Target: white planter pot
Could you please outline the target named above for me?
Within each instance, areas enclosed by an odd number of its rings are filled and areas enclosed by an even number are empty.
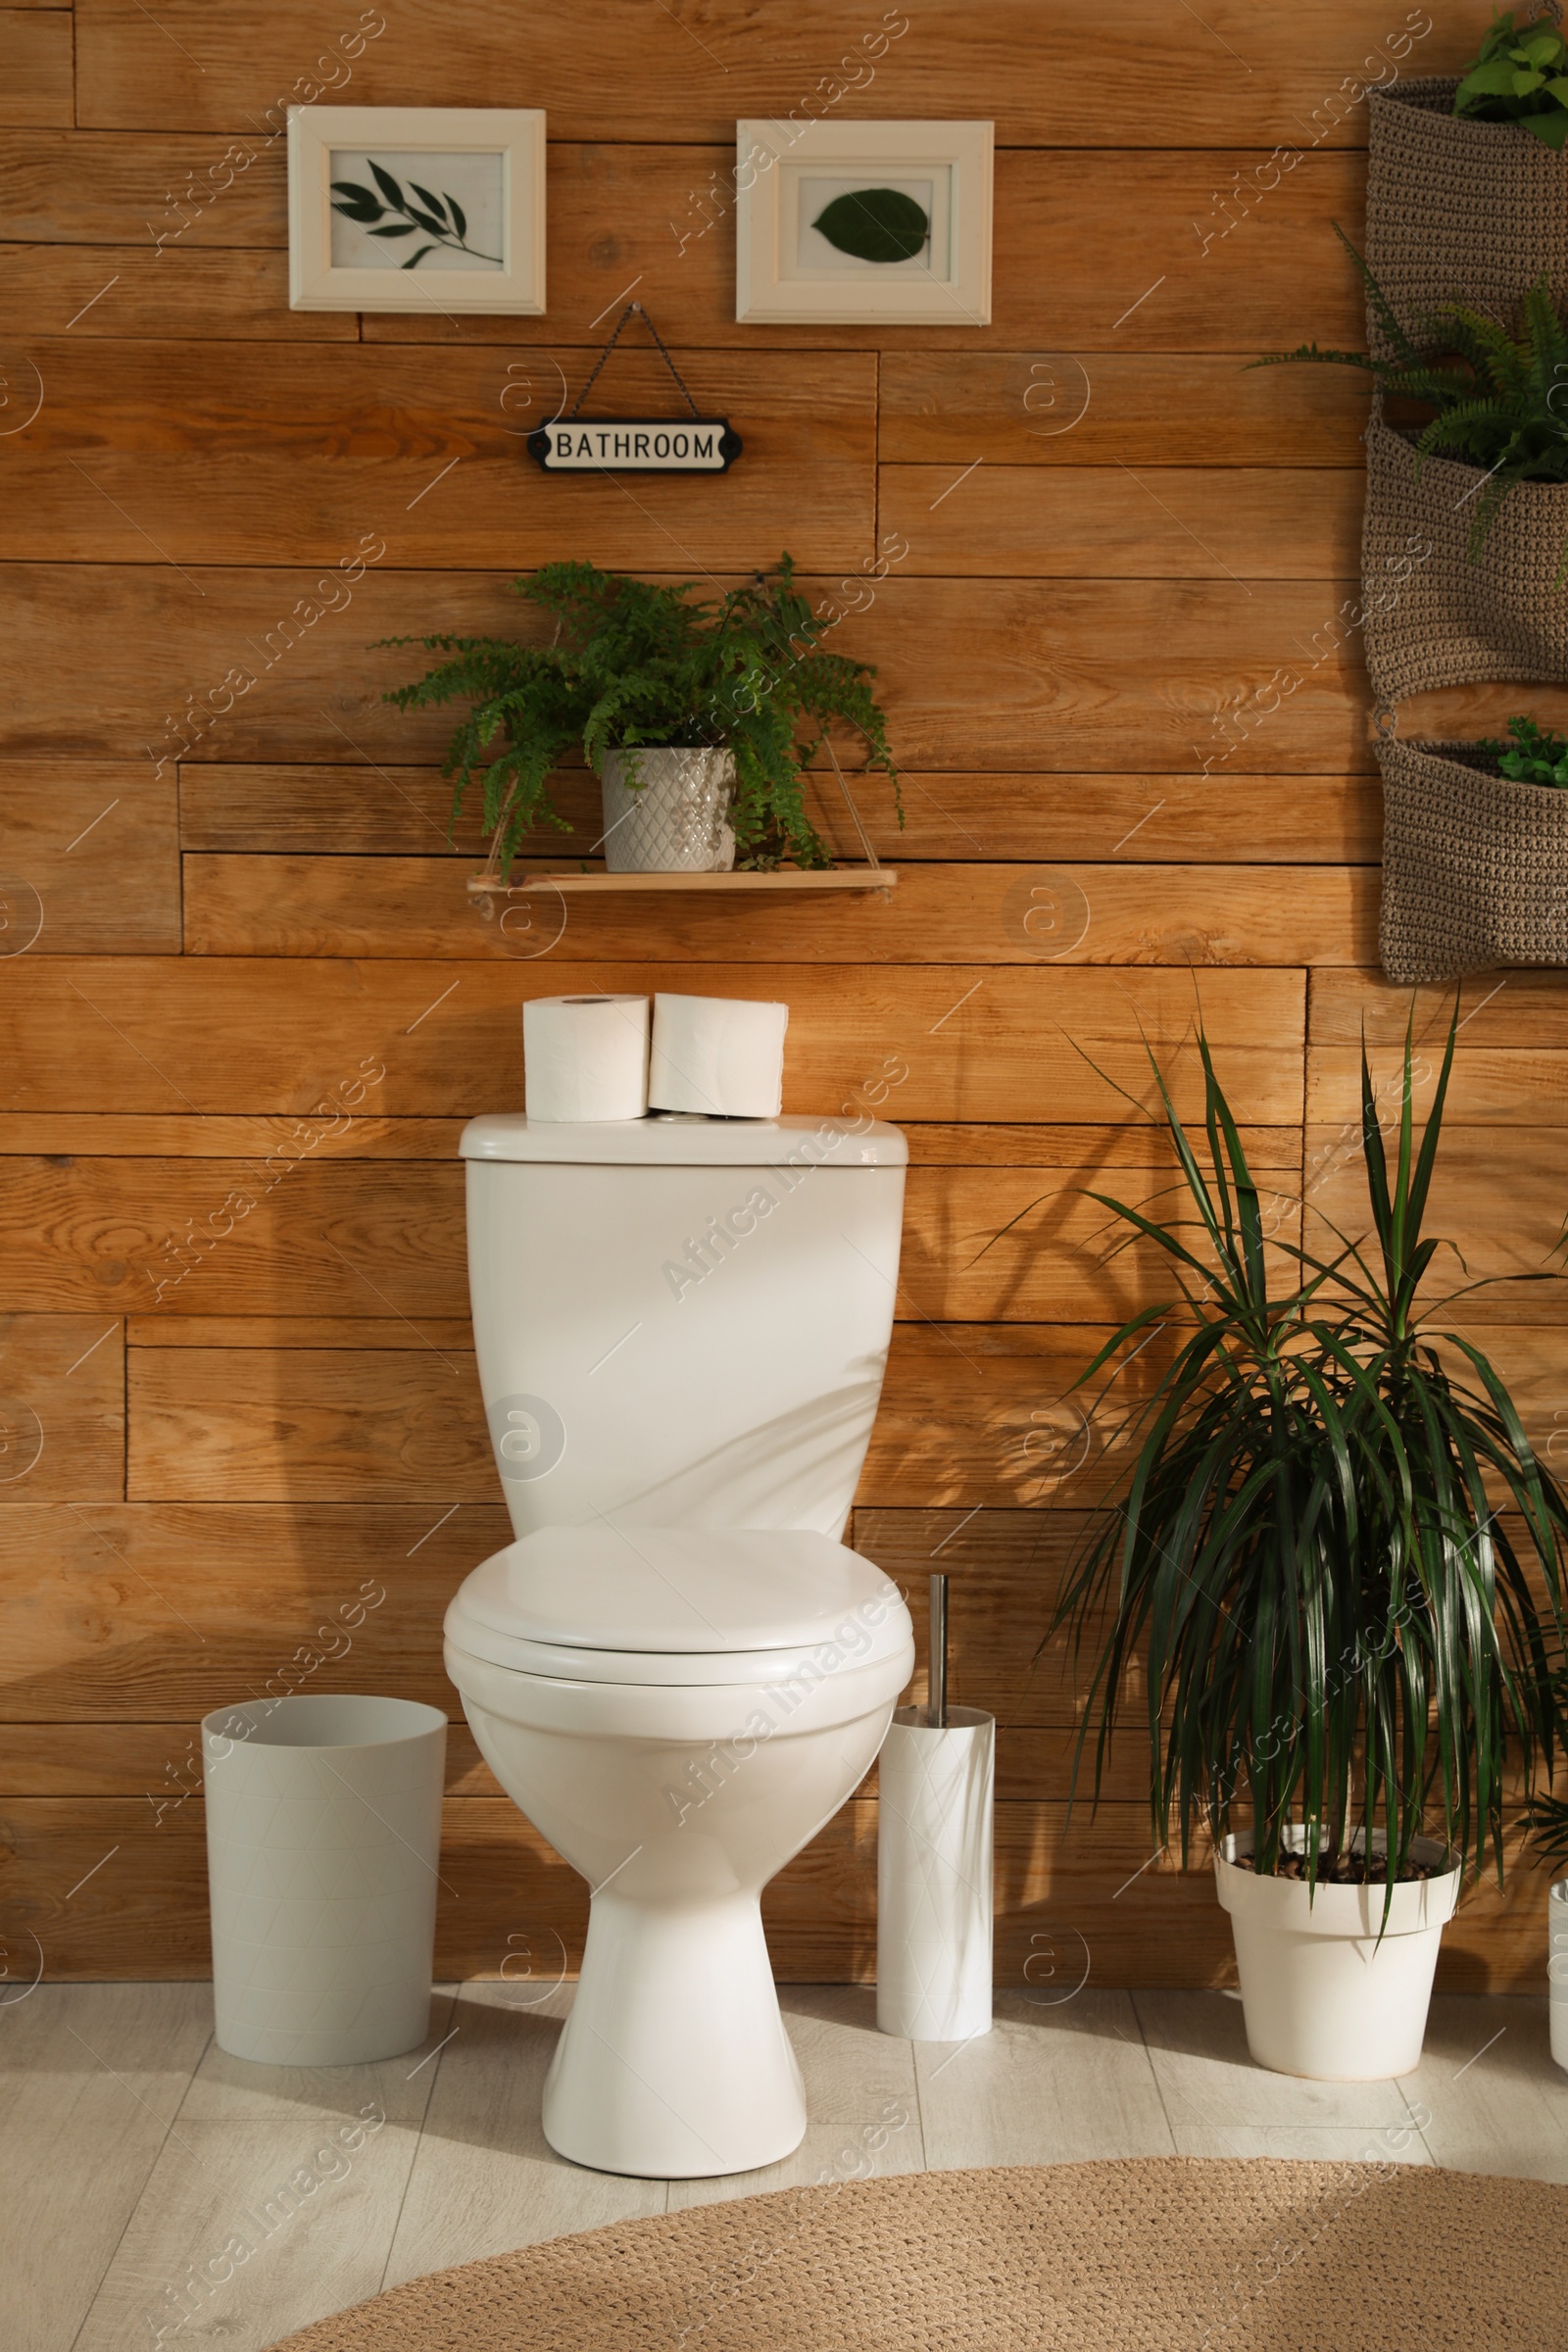
[[[926,1723],[922,1707],[897,1711],[879,1756],[877,2024],[881,2031],[909,2039],[961,2042],[991,2030],[993,1996],[993,1865],[994,1718],[977,1710],[952,1707],[942,1729]]]
[[[418,2045],[428,2029],[447,1717],[430,1706],[387,1697],[318,1694],[220,1708],[202,1722],[218,2043],[235,2057],[278,2064],[342,2065],[397,2055]]]
[[[1550,2048],[1553,2061],[1568,2071],[1568,1879],[1551,1886],[1548,1900],[1548,1933],[1549,1946],[1548,1969]]]
[[[1237,1865],[1233,1856],[1251,1850],[1250,1833],[1227,1838],[1215,1864],[1218,1899],[1231,1916],[1249,2046],[1255,2063],[1273,2071],[1322,2081],[1379,2081],[1412,2073],[1419,2062],[1443,1925],[1453,1915],[1461,1872],[1396,1885],[1385,1927],[1383,1886],[1319,1885],[1311,1901],[1305,1882],[1255,1874]],[[1433,1840],[1420,1839],[1413,1852],[1420,1862],[1441,1862],[1445,1850]],[[1292,1851],[1303,1851],[1305,1834],[1298,1828],[1289,1834]],[[1383,1833],[1374,1833],[1374,1859],[1384,1851]]]
[[[733,756],[725,750],[674,747],[606,755],[602,767],[602,802],[606,865],[610,872],[670,871],[693,872],[731,870],[735,860],[735,839],[726,817],[736,783]],[[636,786],[627,781],[628,770],[637,776]]]

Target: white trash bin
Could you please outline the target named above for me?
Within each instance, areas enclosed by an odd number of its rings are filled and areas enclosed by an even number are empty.
[[[1568,2071],[1568,1879],[1551,1886],[1548,1900],[1548,1979],[1550,2054],[1558,2066]]]
[[[993,2019],[993,1849],[994,1718],[978,1710],[949,1707],[942,1727],[932,1726],[923,1707],[899,1709],[879,1755],[877,2025],[882,2032],[912,2039],[961,2042],[991,2030]]]
[[[208,1714],[202,1726],[218,2044],[235,2057],[276,2064],[338,2065],[387,2058],[416,2047],[428,2032],[447,1717],[432,1706],[389,1697],[323,1693],[243,1703]]]

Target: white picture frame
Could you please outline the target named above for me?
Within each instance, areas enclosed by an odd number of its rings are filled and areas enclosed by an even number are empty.
[[[309,106],[288,109],[290,307],[294,310],[542,316],[546,305],[545,190],[546,116],[542,110]],[[365,203],[334,193],[334,186],[367,191]],[[394,208],[386,192],[388,178],[403,202]]]
[[[754,119],[737,122],[737,320],[744,323],[988,325],[991,315],[994,123],[987,122],[787,122]],[[906,218],[926,214],[925,249],[900,259],[878,261],[835,249],[814,225],[833,199],[861,190],[892,190],[904,198]]]

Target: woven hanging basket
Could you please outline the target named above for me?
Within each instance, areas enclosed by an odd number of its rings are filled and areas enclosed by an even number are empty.
[[[1568,682],[1568,587],[1553,587],[1568,542],[1568,484],[1524,482],[1511,488],[1494,517],[1477,558],[1468,553],[1471,526],[1486,477],[1483,468],[1435,456],[1418,462],[1413,445],[1375,415],[1366,434],[1368,476],[1362,550],[1367,668],[1374,692],[1381,703],[1446,686],[1498,681]]]
[[[1568,966],[1568,790],[1504,779],[1494,757],[1471,744],[1384,741],[1378,747],[1385,800],[1380,955],[1389,980],[1400,985],[1439,981],[1502,965]]]
[[[1568,152],[1556,155],[1517,123],[1457,119],[1451,111],[1457,78],[1415,79],[1369,93],[1366,255],[1398,318],[1419,341],[1419,320],[1442,303],[1455,298],[1511,329],[1523,292],[1545,271],[1559,310],[1568,308]],[[1393,356],[1383,331],[1369,315],[1370,349],[1379,357]]]

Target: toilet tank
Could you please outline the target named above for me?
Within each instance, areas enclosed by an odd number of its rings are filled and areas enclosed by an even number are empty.
[[[880,1122],[802,1118],[730,1122],[675,1116],[586,1124],[530,1122],[520,1114],[490,1114],[465,1128],[469,1283],[480,1379],[493,1448],[515,1534],[612,1516],[619,1523],[813,1530],[838,1538],[848,1517],[878,1403],[894,1314],[907,1147],[900,1130]]]

